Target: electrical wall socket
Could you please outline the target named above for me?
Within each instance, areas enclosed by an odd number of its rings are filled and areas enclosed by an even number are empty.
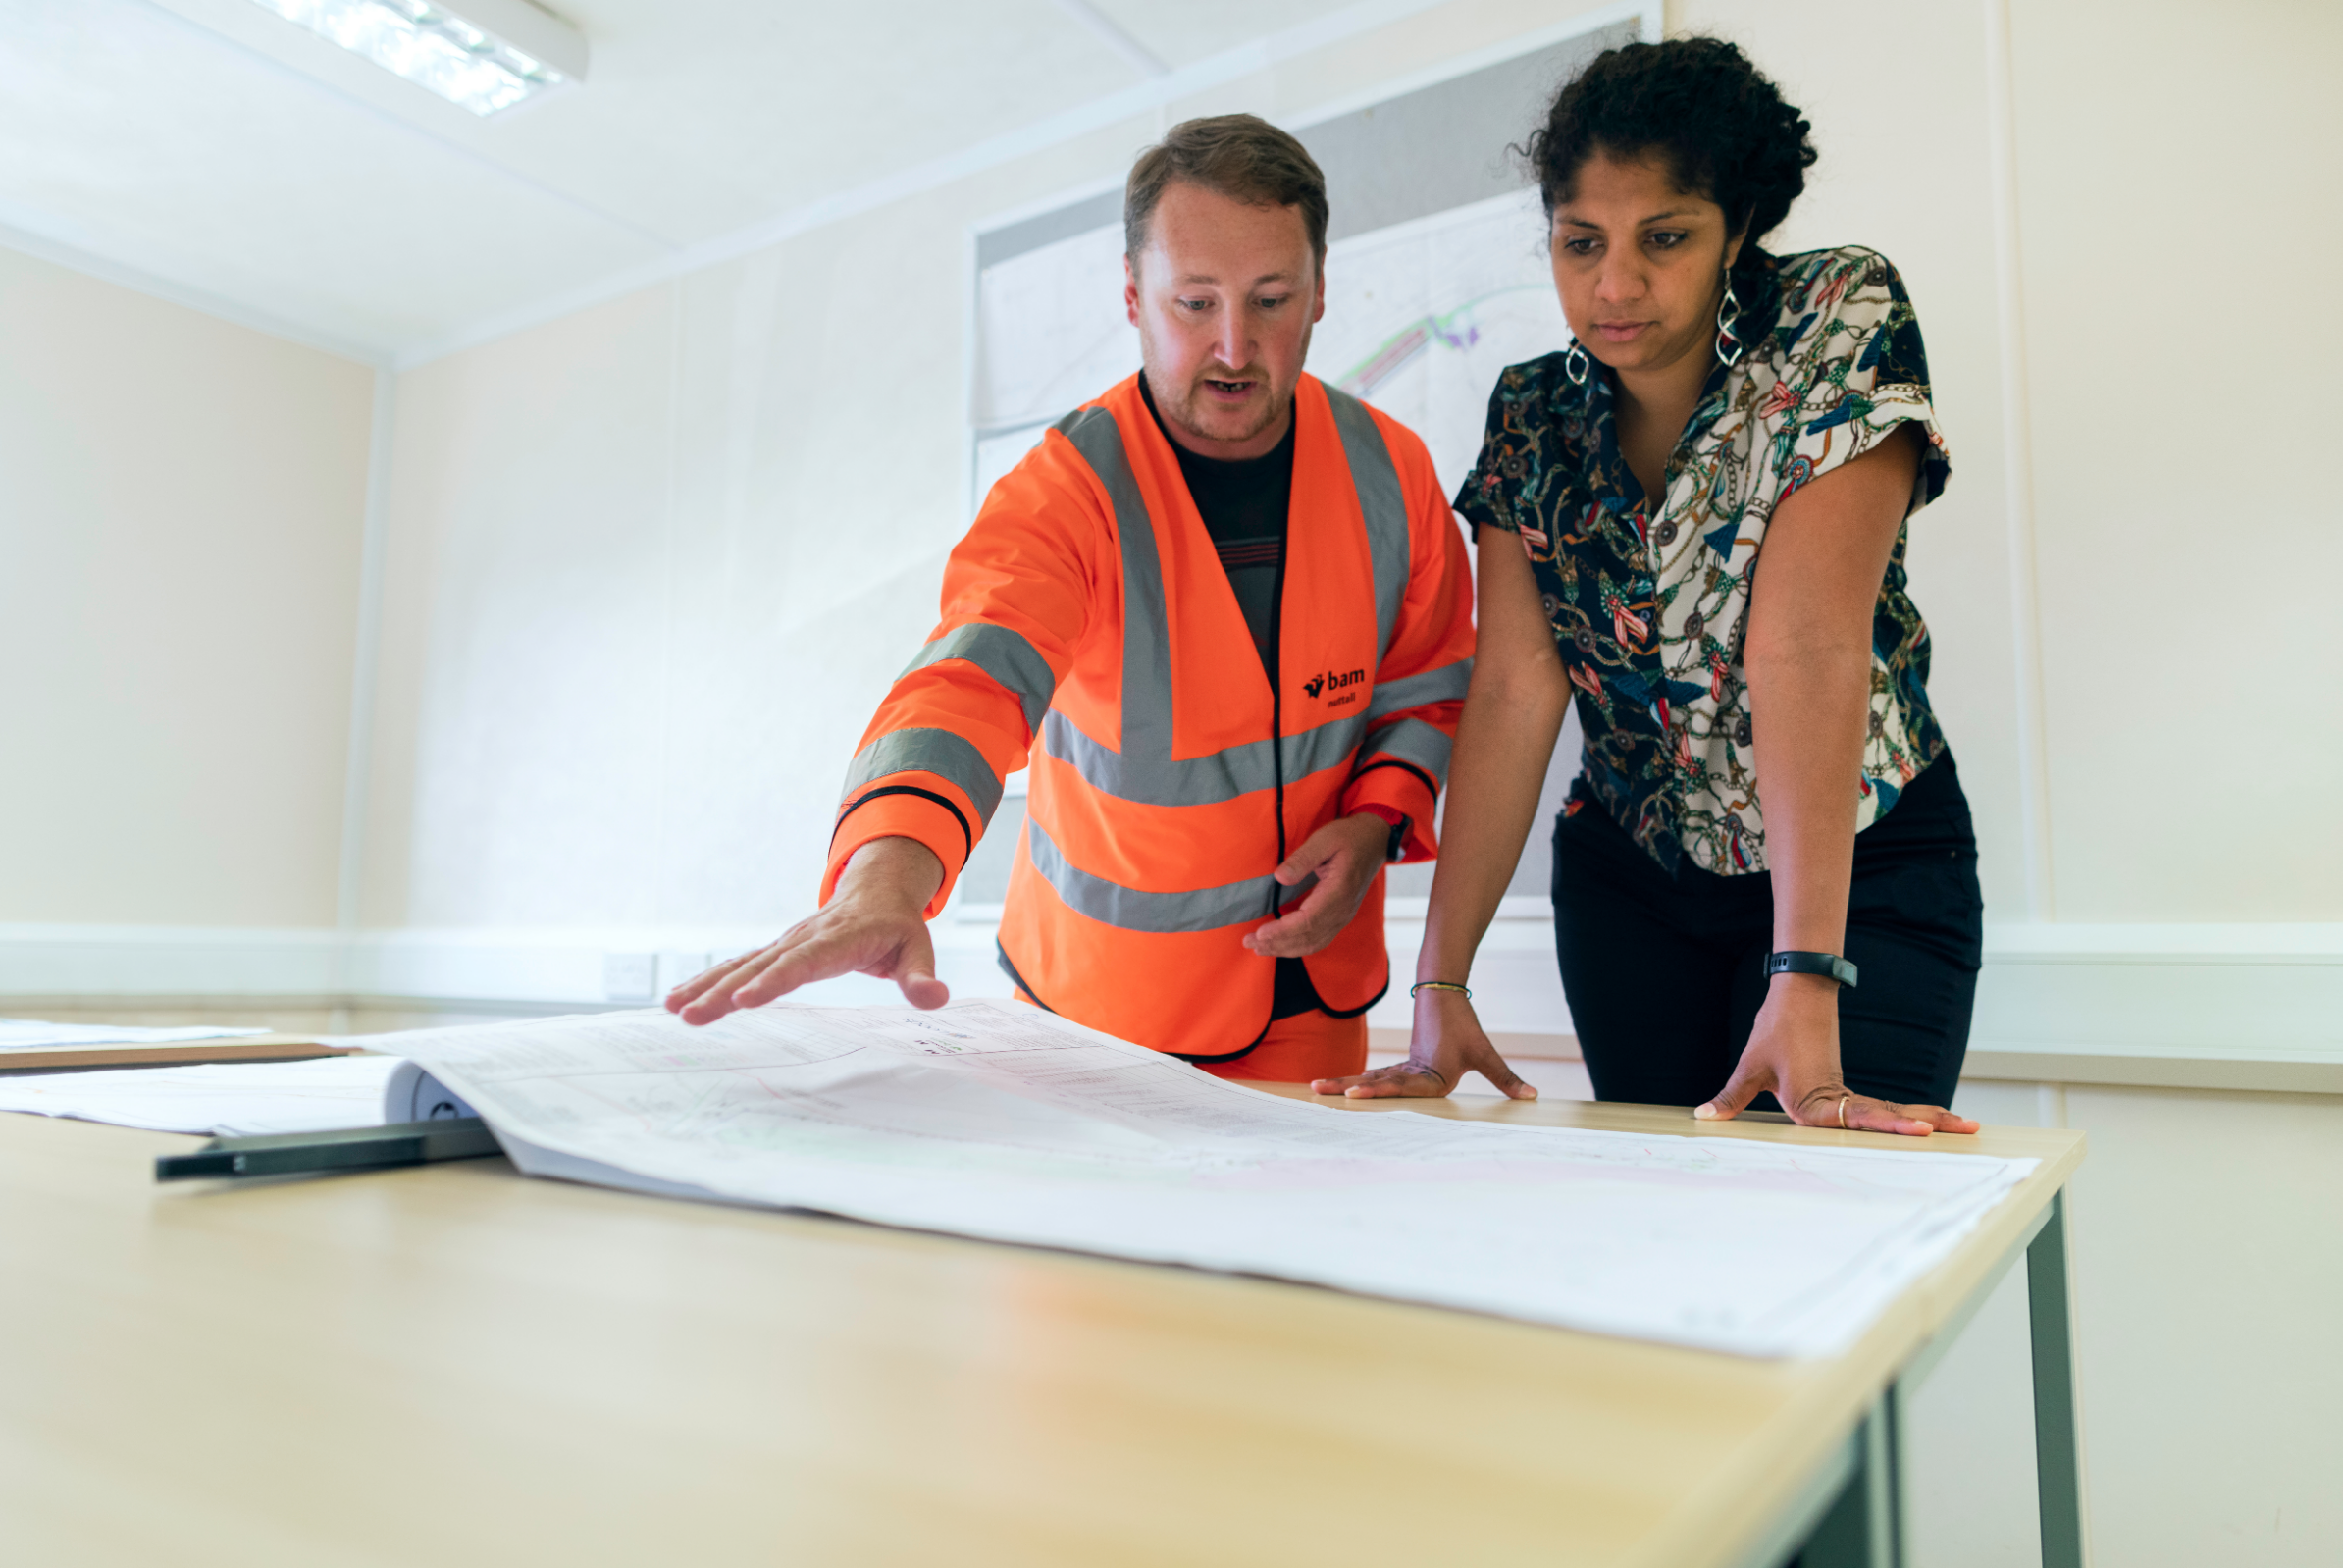
[[[655,955],[648,953],[606,953],[603,957],[603,987],[605,1000],[613,1002],[648,1003],[656,995],[657,960]]]
[[[657,990],[661,996],[676,987],[703,972],[715,962],[715,955],[706,951],[668,951],[657,954]]]

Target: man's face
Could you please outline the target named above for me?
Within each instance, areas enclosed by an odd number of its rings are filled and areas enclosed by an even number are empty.
[[[1190,183],[1174,182],[1164,191],[1152,217],[1145,250],[1126,262],[1126,308],[1140,334],[1143,363],[1156,404],[1175,442],[1202,455],[1229,459],[1263,456],[1284,436],[1294,388],[1303,369],[1312,327],[1325,311],[1325,291],[1299,206],[1251,205]]]

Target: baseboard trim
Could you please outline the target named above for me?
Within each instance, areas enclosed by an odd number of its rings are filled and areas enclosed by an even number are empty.
[[[1963,1067],[1962,1080],[2175,1089],[2343,1095],[2343,1050],[2288,1052],[2263,1050],[2215,1054],[2197,1049],[2112,1050],[2081,1046],[1994,1047],[1972,1044]]]
[[[328,997],[346,990],[340,938],[331,929],[296,929],[0,924],[0,997]]]

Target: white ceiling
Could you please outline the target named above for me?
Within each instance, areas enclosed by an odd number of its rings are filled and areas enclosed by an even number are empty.
[[[1314,41],[1329,41],[1422,7],[1413,0],[554,0],[592,45],[589,81],[483,122],[243,0],[0,0],[0,241],[365,358],[407,361],[640,277],[740,250],[843,210],[1146,108]]]

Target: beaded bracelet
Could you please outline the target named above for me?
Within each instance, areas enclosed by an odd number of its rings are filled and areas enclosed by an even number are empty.
[[[1472,993],[1468,986],[1460,984],[1434,980],[1417,982],[1411,986],[1409,994],[1412,1001],[1421,990],[1430,989],[1456,992],[1471,1000]]]

